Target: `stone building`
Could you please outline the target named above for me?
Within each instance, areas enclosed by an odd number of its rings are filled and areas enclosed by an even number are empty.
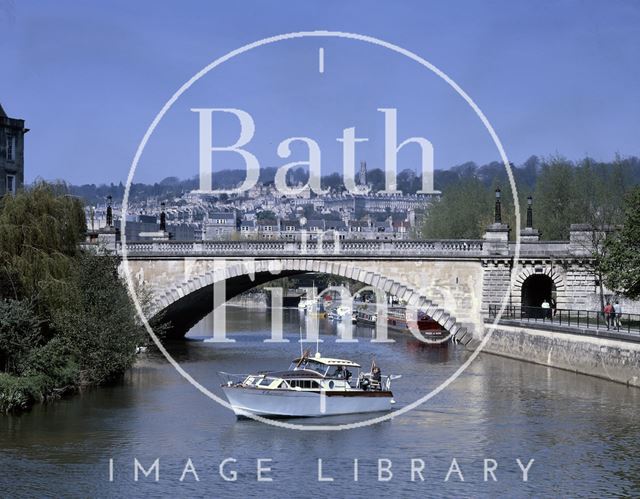
[[[229,239],[237,232],[237,222],[235,213],[221,212],[209,214],[209,220],[204,223],[203,240]]]
[[[21,119],[9,118],[0,104],[0,197],[7,193],[16,194],[14,193],[24,185],[24,134],[29,130],[24,127],[24,120]]]

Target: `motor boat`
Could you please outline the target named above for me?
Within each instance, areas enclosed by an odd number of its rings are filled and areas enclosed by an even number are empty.
[[[340,305],[332,309],[328,314],[328,318],[334,320],[355,323],[355,317],[352,313],[352,309],[349,307],[344,305]]]
[[[240,417],[252,414],[268,417],[313,417],[386,411],[395,403],[391,389],[391,381],[401,376],[382,376],[379,368],[373,363],[369,373],[360,373],[361,365],[349,360],[323,357],[319,352],[311,357],[305,352],[301,357],[293,360],[288,370],[238,375],[219,373],[228,380],[222,385],[222,389],[235,414]]]
[[[300,300],[297,306],[299,309],[310,310],[314,310],[317,308],[317,304],[316,300],[308,299],[300,299]]]

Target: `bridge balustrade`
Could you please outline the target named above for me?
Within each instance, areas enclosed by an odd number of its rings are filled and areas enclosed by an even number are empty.
[[[170,241],[137,241],[127,242],[127,255],[140,257],[149,256],[256,256],[338,255],[345,256],[366,256],[370,257],[381,256],[405,257],[436,256],[448,257],[457,255],[468,256],[482,256],[483,241],[479,240],[355,240],[339,241],[337,248],[334,240],[307,241],[307,242],[284,240],[253,241],[249,240],[233,241]],[[116,247],[117,254],[122,252],[122,244],[120,241]]]

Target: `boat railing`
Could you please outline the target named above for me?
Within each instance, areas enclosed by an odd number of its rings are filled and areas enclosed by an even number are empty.
[[[227,386],[234,386],[242,384],[249,374],[235,373],[219,372],[219,376],[224,382],[223,384]]]
[[[356,388],[360,388],[373,391],[391,391],[391,383],[392,381],[401,377],[401,375],[384,375],[380,376],[380,380],[374,379],[372,373],[363,373],[356,381]],[[362,380],[367,380],[367,383],[364,385],[362,384]]]

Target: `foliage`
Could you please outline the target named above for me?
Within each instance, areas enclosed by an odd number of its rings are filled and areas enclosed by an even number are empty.
[[[112,256],[81,251],[79,243],[83,240],[85,228],[83,209],[78,200],[66,195],[64,186],[40,183],[16,196],[5,196],[0,202],[0,282],[9,283],[0,287],[0,411],[23,410],[35,401],[44,400],[74,390],[83,385],[107,383],[119,377],[134,362],[136,346],[142,343],[142,329],[124,284],[118,273],[119,260]]]
[[[276,223],[277,219],[277,218],[276,214],[272,211],[268,210],[264,210],[258,212],[256,217],[259,222],[271,222]]]
[[[4,413],[28,409],[34,402],[43,400],[43,394],[45,390],[41,376],[20,377],[14,376],[4,373],[0,373],[0,412]]]
[[[125,371],[134,361],[136,347],[142,340],[141,327],[135,322],[136,315],[130,300],[116,271],[118,263],[115,257],[104,255],[82,254],[78,258],[69,278],[59,285],[58,297],[52,318],[53,328],[63,336],[71,354],[79,368],[79,381],[83,384],[98,384],[111,381]]]
[[[493,197],[491,192],[473,173],[467,173],[459,181],[456,187],[446,190],[440,200],[433,205],[425,222],[422,235],[427,239],[450,238],[479,238],[488,224],[493,222],[492,215]]]
[[[640,182],[640,161],[636,158],[617,158],[611,163],[598,163],[588,157],[576,163],[556,155],[543,161],[533,156],[519,168],[512,167],[519,193],[521,220],[522,227],[526,220],[526,197],[532,194],[534,201],[534,227],[540,231],[545,240],[567,240],[571,223],[586,223],[596,227],[610,226],[620,223],[622,218],[622,200],[629,187]],[[508,188],[509,182],[503,165],[495,162],[478,168],[474,163],[466,163],[447,172],[440,172],[440,177],[445,181],[444,186],[435,183],[443,192],[442,198],[426,214],[422,234],[425,238],[480,238],[487,225],[492,222],[494,205],[493,192],[496,187],[502,187],[502,220],[515,229],[515,217],[512,194]],[[512,231],[511,238],[517,235]]]
[[[25,301],[9,300],[0,302],[0,368],[4,372],[19,374],[23,370],[25,358],[31,350],[41,344],[43,339],[39,320],[34,311],[31,303]]]
[[[78,199],[64,195],[64,185],[52,185],[41,182],[28,191],[23,191],[14,196],[4,196],[0,201],[0,271],[8,284],[0,288],[0,294],[18,299],[22,297],[38,297],[45,283],[61,279],[68,274],[74,257],[78,252],[78,244],[82,241],[86,230],[83,209]]]
[[[632,299],[640,298],[640,188],[636,188],[626,197],[625,215],[623,228],[616,237],[609,239],[606,243],[609,250],[602,264],[605,282],[610,289],[621,291],[626,296]]]

